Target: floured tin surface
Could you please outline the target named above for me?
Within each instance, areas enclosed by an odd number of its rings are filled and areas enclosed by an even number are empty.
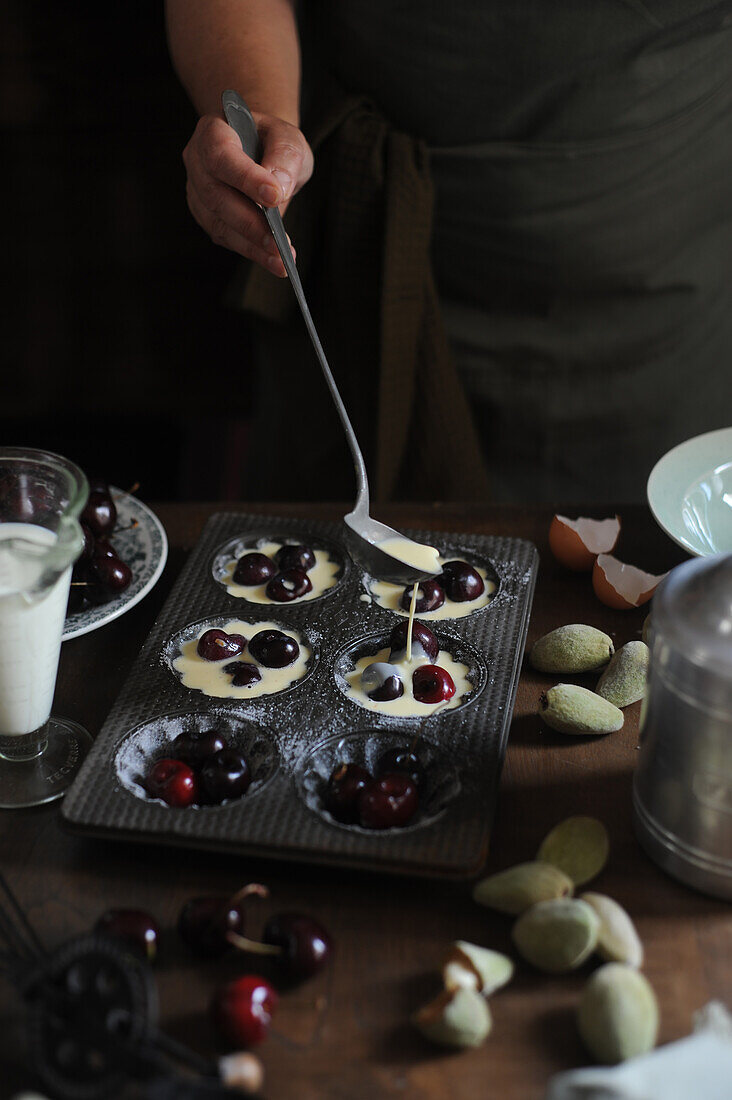
[[[461,655],[469,663],[476,690],[457,708],[438,711],[424,721],[423,734],[430,775],[429,801],[410,827],[379,832],[338,824],[318,805],[324,767],[340,743],[346,759],[370,758],[374,745],[410,745],[421,723],[417,718],[402,719],[361,708],[337,686],[349,651],[364,652],[358,645],[370,636],[386,638],[399,617],[367,596],[371,582],[348,557],[339,524],[222,512],[210,519],[168,599],[94,745],[64,801],[61,815],[71,828],[97,835],[209,848],[238,853],[426,875],[467,876],[476,873],[484,861],[527,628],[538,563],[535,547],[524,540],[420,530],[404,532],[472,562],[487,563],[498,581],[491,603],[464,617],[431,623],[443,649]],[[277,694],[220,700],[186,688],[170,670],[175,640],[203,621],[275,621],[310,641],[316,657],[300,685]],[[221,805],[173,809],[145,795],[141,782],[145,769],[165,754],[177,731],[210,725],[225,729],[242,749],[255,753],[258,780],[246,794]],[[234,596],[217,578],[223,554],[233,543],[247,547],[282,539],[333,547],[343,564],[337,584],[320,599],[284,604],[258,604]]]

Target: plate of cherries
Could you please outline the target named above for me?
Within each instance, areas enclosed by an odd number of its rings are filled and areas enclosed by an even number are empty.
[[[89,499],[80,518],[84,541],[81,555],[73,569],[63,640],[67,640],[94,630],[128,611],[148,593],[159,579],[167,559],[168,548],[167,537],[160,521],[148,507],[129,493],[110,486],[101,479],[90,479]]]

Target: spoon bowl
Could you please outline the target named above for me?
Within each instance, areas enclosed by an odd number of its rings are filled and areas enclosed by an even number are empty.
[[[346,539],[350,553],[362,568],[374,577],[400,584],[414,584],[425,576],[437,576],[441,571],[436,551],[408,539],[398,531],[371,518],[368,480],[364,460],[352,426],[331,371],[306,301],[303,289],[278,208],[264,208],[263,212],[273,236],[295,294],[317,357],[340,418],[353,459],[357,482],[357,498],[353,511],[344,517]],[[234,90],[226,90],[222,97],[223,109],[227,121],[239,138],[245,154],[259,164],[261,157],[261,145],[254,120],[244,100]],[[393,541],[392,551],[382,549],[379,544]]]

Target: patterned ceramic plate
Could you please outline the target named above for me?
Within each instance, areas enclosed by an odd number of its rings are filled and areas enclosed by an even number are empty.
[[[129,529],[112,533],[112,542],[118,554],[131,568],[134,578],[123,594],[108,603],[79,612],[67,617],[63,634],[64,641],[94,630],[122,615],[140,601],[154,586],[161,574],[167,559],[168,549],[167,538],[162,524],[150,509],[134,497],[116,488],[110,487],[118,513],[117,527]]]

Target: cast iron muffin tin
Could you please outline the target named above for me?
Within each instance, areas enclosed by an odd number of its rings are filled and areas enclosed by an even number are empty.
[[[476,873],[484,862],[527,629],[538,563],[536,548],[522,539],[408,530],[412,537],[489,568],[499,586],[491,604],[461,619],[428,622],[443,648],[468,665],[474,689],[461,706],[423,718],[400,719],[366,710],[344,695],[337,683],[349,650],[360,654],[362,640],[372,636],[377,649],[400,618],[368,598],[368,579],[346,553],[339,525],[221,512],[210,519],[144,645],[121,692],[62,805],[62,817],[69,828],[99,836],[213,849],[235,853],[435,876],[465,877]],[[314,653],[306,676],[286,691],[249,700],[213,699],[183,686],[170,668],[171,640],[196,622],[222,619],[277,622],[306,638]],[[334,822],[319,799],[331,760],[370,762],[386,748],[410,744],[418,729],[422,738],[428,785],[417,816],[407,828],[378,832]],[[141,783],[145,769],[165,755],[180,730],[215,726],[253,759],[254,782],[244,797],[216,806],[172,809],[146,795]],[[252,549],[263,538],[325,545],[342,563],[337,585],[317,600],[265,606],[231,596],[216,578],[222,548],[234,538]]]

